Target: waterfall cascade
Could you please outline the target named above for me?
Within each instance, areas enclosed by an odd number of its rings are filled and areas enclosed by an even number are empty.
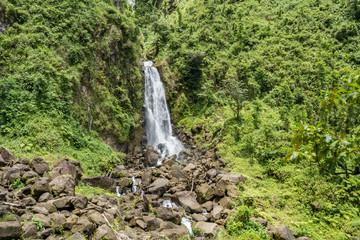
[[[149,146],[153,146],[157,150],[160,155],[160,159],[175,154],[177,155],[180,151],[184,149],[183,145],[177,137],[173,136],[170,115],[165,96],[165,91],[158,72],[156,68],[152,66],[154,62],[148,61],[144,63],[145,85],[144,101],[147,144]]]

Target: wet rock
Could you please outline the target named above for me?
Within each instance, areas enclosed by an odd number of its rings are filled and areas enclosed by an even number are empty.
[[[184,191],[183,192],[179,192],[174,195],[177,197],[178,201],[181,205],[187,211],[194,212],[198,212],[198,213],[202,212],[202,208],[200,204],[198,203],[196,199],[196,195],[194,192]]]
[[[157,216],[163,220],[165,221],[169,221],[174,223],[175,224],[180,224],[181,220],[181,215],[173,210],[173,209],[165,207],[159,207],[157,210]]]
[[[51,181],[49,185],[52,191],[55,195],[55,196],[59,196],[62,192],[63,193],[70,196],[74,196],[75,194],[75,183],[73,179],[67,176],[61,175],[59,176],[58,176],[53,180]]]
[[[150,184],[148,189],[147,192],[158,195],[159,197],[163,195],[165,192],[168,186],[169,181],[167,179],[163,178],[160,178],[156,180],[151,184]]]
[[[293,238],[291,232],[287,226],[284,225],[275,229],[274,238],[277,240],[293,240]]]
[[[215,191],[214,190],[212,187],[207,184],[202,184],[198,186],[197,185],[196,191],[197,195],[197,199],[199,202],[200,203],[205,203],[207,201],[211,200],[214,196]]]
[[[215,238],[218,234],[221,231],[225,229],[223,227],[216,224],[217,223],[203,222],[197,222],[194,227],[199,230],[200,237],[201,236],[211,238]]]
[[[31,166],[34,170],[34,171],[40,175],[42,175],[46,172],[49,171],[49,166],[47,162],[45,160],[38,156],[35,156],[33,160],[31,162]]]
[[[40,178],[35,181],[31,188],[31,192],[33,196],[38,197],[47,192],[50,192],[49,179],[45,178]]]
[[[93,240],[109,239],[110,240],[118,240],[118,239],[114,231],[109,227],[105,224],[104,224],[97,228],[96,230],[93,237]]]
[[[23,238],[36,238],[37,236],[37,228],[35,223],[33,222],[26,222],[25,224],[24,222],[23,229],[23,235],[22,233]]]
[[[87,184],[89,184],[93,187],[99,187],[104,189],[108,189],[111,191],[115,191],[115,180],[106,176],[97,176],[93,177],[83,178],[82,181]]]
[[[5,166],[16,160],[15,156],[9,151],[4,148],[0,146],[0,167]]]
[[[152,167],[156,166],[158,159],[158,154],[156,150],[155,150],[153,146],[148,146],[145,153],[145,167]]]
[[[242,174],[220,174],[218,175],[221,179],[221,181],[229,182],[234,184],[236,185],[240,183],[240,182],[244,183],[246,179]]]

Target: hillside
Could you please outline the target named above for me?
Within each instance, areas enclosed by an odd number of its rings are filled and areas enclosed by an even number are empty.
[[[0,206],[0,223],[22,219],[26,226],[17,226],[20,232],[37,228],[33,236],[45,238],[44,232],[51,237],[69,237],[78,234],[87,239],[120,238],[119,232],[134,239],[167,237],[177,239],[182,236],[191,240],[204,235],[206,239],[309,239],[360,240],[360,50],[360,3],[356,0],[279,0],[275,1],[253,0],[240,1],[226,0],[177,1],[169,0],[138,0],[133,9],[126,0],[42,0],[1,0],[0,9],[0,196],[7,204]],[[170,116],[165,101],[169,105],[174,131],[170,130],[170,119],[162,119],[171,138],[173,132],[187,148],[179,152],[178,158],[169,156],[162,158],[156,150],[166,149],[166,145],[147,146],[145,114],[149,107],[144,104],[144,81],[143,62],[150,60],[161,74],[167,97],[158,101]],[[58,204],[42,221],[24,213],[38,214],[45,203]],[[63,227],[55,224],[57,214],[70,219]],[[279,227],[286,225],[288,238],[279,236]],[[193,232],[183,227],[183,219],[193,226]],[[104,212],[110,215],[111,225],[101,217]],[[213,231],[204,234],[210,225]],[[41,185],[50,185],[44,190]],[[170,208],[164,205],[169,200]]]

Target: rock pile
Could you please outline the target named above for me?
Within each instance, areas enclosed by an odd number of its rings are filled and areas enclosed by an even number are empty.
[[[228,170],[224,170],[225,161],[219,157],[217,153],[193,146],[190,150],[183,151],[179,154],[178,161],[174,156],[164,159],[161,166],[153,167],[156,163],[153,149],[149,148],[145,151],[128,158],[125,165],[119,165],[107,176],[99,176],[82,178],[82,169],[78,162],[65,159],[57,163],[50,169],[48,163],[38,156],[33,159],[18,159],[5,149],[0,146],[0,239],[90,239],[178,239],[186,236],[190,233],[194,234],[196,239],[214,239],[225,227],[226,223],[234,212],[235,204],[231,198],[239,195],[237,184],[245,182],[246,178],[240,174],[231,174]],[[118,194],[118,197],[110,197],[106,195],[98,197],[87,197],[75,193],[75,186],[80,182],[106,189]],[[280,234],[275,231],[273,235],[275,239],[284,239],[281,234],[289,234],[283,228]],[[198,230],[192,232],[193,227]]]

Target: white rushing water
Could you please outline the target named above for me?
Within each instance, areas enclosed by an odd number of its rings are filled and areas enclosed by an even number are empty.
[[[159,153],[161,158],[159,164],[161,164],[161,159],[168,156],[175,154],[177,155],[184,148],[180,140],[173,136],[170,115],[165,96],[165,91],[158,72],[156,68],[152,66],[154,62],[148,61],[144,62],[145,84],[144,102],[145,110],[146,133],[147,139],[147,145],[153,146]]]
[[[138,183],[137,182],[134,176],[132,178],[132,192],[136,192],[137,190]]]
[[[132,12],[134,13],[135,1],[136,0],[127,0],[130,6],[131,4],[132,8]]]
[[[189,233],[192,234],[192,223],[193,221],[187,217],[187,216],[185,212],[185,216],[183,216],[181,220],[181,224],[184,225]],[[171,208],[175,208],[179,206],[178,205],[170,200],[171,199],[167,199],[166,201],[165,199],[161,205],[163,207]]]

